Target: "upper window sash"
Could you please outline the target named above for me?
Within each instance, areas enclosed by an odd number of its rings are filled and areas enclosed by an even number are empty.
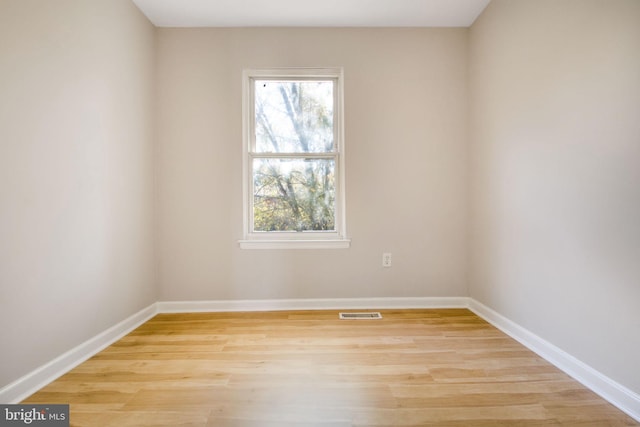
[[[289,77],[281,78],[267,78],[255,77],[250,79],[251,113],[250,151],[254,153],[300,153],[335,153],[339,150],[337,144],[339,137],[335,120],[338,101],[338,78],[308,78],[302,79]],[[297,119],[294,124],[291,119],[292,115]]]
[[[255,102],[255,81],[262,81],[333,81],[333,88],[333,144],[331,152],[338,153],[342,150],[341,146],[343,138],[342,127],[342,111],[343,105],[342,94],[343,90],[342,83],[342,76],[343,72],[341,68],[287,68],[285,69],[247,69],[243,71],[244,98],[243,106],[249,110],[244,112],[244,119],[248,121],[244,127],[245,132],[244,139],[248,145],[247,149],[249,153],[267,153],[276,151],[256,150],[256,143]],[[289,153],[305,153],[305,151],[289,151]],[[284,149],[281,153],[288,153]]]

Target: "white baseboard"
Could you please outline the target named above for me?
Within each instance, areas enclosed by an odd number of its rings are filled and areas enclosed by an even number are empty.
[[[156,304],[154,303],[115,325],[59,356],[22,377],[0,389],[0,402],[9,404],[18,403],[105,348],[148,320],[157,313]]]
[[[388,298],[347,298],[325,299],[286,299],[264,300],[222,300],[200,301],[162,301],[157,303],[158,313],[213,312],[264,311],[299,310],[320,310],[325,309],[329,310],[346,309],[383,309],[438,308],[466,308],[468,304],[468,297],[392,297]]]
[[[474,299],[469,298],[469,309],[490,323],[569,375],[636,420],[640,422],[640,395],[632,391],[606,376],[569,354]]]

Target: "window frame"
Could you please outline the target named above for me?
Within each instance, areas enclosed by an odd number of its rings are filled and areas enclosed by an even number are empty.
[[[242,249],[326,249],[350,247],[350,240],[346,236],[345,181],[344,132],[344,89],[342,68],[270,68],[266,69],[243,69],[243,99],[242,103],[243,133],[243,238],[238,243]],[[335,164],[335,231],[280,231],[274,232],[253,230],[253,211],[254,195],[253,158],[299,159],[308,158],[329,158],[334,160]],[[264,153],[255,151],[255,103],[254,92],[256,80],[325,80],[334,82],[334,112],[333,125],[334,141],[333,152],[313,153]]]

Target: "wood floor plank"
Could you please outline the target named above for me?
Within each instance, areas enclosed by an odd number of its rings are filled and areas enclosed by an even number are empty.
[[[280,311],[276,312],[160,314],[24,401],[31,403],[70,403],[72,426],[315,427],[466,426],[640,426],[634,420],[465,308],[430,310],[382,310],[383,320],[339,320],[337,311]]]

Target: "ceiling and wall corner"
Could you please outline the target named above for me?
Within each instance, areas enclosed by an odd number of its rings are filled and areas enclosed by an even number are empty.
[[[272,0],[268,2],[261,0],[132,0],[156,27],[469,27],[484,9],[490,0],[337,0]]]

